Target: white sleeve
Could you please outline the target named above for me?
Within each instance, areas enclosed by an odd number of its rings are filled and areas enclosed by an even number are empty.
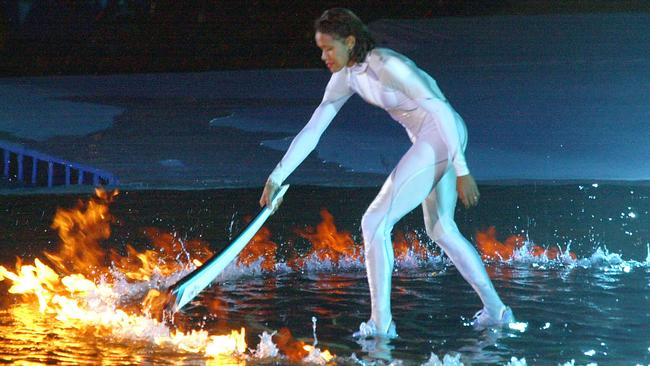
[[[436,118],[440,127],[443,139],[447,146],[456,175],[461,176],[469,174],[469,172],[461,143],[460,132],[457,127],[455,113],[440,91],[433,79],[421,70],[409,59],[396,56],[387,56],[384,60],[382,70],[379,77],[385,85],[400,91],[413,100],[422,108]]]
[[[347,84],[345,72],[346,71],[342,70],[333,74],[327,86],[323,99],[312,115],[309,121],[300,132],[296,135],[281,161],[277,165],[270,175],[268,179],[279,185],[294,171],[315,148],[321,136],[338,112],[344,103],[348,100],[352,93]]]

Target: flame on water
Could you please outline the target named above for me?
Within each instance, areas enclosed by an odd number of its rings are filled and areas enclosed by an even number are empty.
[[[311,251],[304,257],[308,258],[315,257],[322,261],[329,261],[337,265],[342,260],[358,260],[362,258],[362,253],[361,246],[355,243],[350,233],[346,231],[339,231],[334,223],[334,216],[327,210],[323,208],[320,212],[323,221],[314,228],[308,225],[303,229],[296,229],[295,233],[311,242],[312,246]],[[293,266],[303,267],[304,259],[298,259],[292,262]]]
[[[242,355],[247,351],[247,345],[245,339],[245,328],[242,328],[238,331],[233,329],[230,334],[224,335],[209,335],[207,331],[201,330],[195,330],[185,333],[177,331],[171,333],[169,337],[162,337],[155,340],[157,345],[171,344],[184,351],[194,353],[204,353],[209,356]]]
[[[322,262],[329,262],[337,266],[342,262],[363,262],[363,246],[356,243],[349,232],[338,229],[335,224],[333,215],[326,209],[322,209],[320,213],[323,220],[315,227],[307,226],[303,229],[295,229],[294,232],[299,236],[309,241],[312,246],[311,250],[306,254],[293,259],[287,263],[295,270],[302,269],[305,265],[305,261],[314,258]],[[396,261],[416,263],[425,262],[438,255],[419,240],[418,234],[414,231],[406,233],[396,230],[392,239]]]
[[[242,327],[239,332],[235,330],[232,330],[230,335],[212,336],[210,338],[210,342],[206,348],[206,354],[211,356],[220,355],[229,355],[235,353],[242,354],[246,351],[247,347],[245,339],[245,328]]]
[[[395,258],[403,261],[409,258],[412,258],[419,261],[426,261],[437,254],[428,249],[419,239],[417,233],[413,231],[405,234],[397,229],[393,236],[393,243]]]
[[[271,271],[275,269],[276,262],[275,258],[278,245],[271,240],[271,232],[267,227],[262,227],[255,235],[239,255],[237,264],[249,265],[255,262],[261,258],[262,259],[261,266],[262,270]]]
[[[181,240],[173,235],[151,228],[145,230],[153,248],[140,252],[128,244],[125,257],[114,250],[104,251],[100,244],[111,236],[110,225],[114,219],[109,212],[108,207],[118,195],[117,191],[109,193],[97,188],[95,196],[84,202],[79,202],[75,209],[57,209],[52,227],[58,231],[61,242],[58,252],[45,254],[45,260],[36,257],[33,264],[26,264],[19,258],[13,271],[0,265],[0,281],[11,280],[8,292],[21,296],[25,302],[14,307],[24,321],[31,317],[24,314],[32,306],[38,304],[38,313],[54,315],[64,329],[75,328],[85,332],[89,330],[100,336],[109,335],[123,339],[149,341],[162,346],[169,345],[183,351],[204,354],[212,359],[207,364],[242,364],[247,349],[245,328],[222,335],[210,335],[206,330],[172,331],[152,315],[165,303],[165,292],[157,288],[150,288],[156,275],[160,279],[182,270],[190,270],[200,265],[212,255],[207,243],[197,240]],[[270,240],[270,232],[265,227],[253,240],[250,250],[240,257],[240,263],[253,263],[261,257],[273,259],[263,262],[264,269],[272,269],[275,265],[275,250],[278,246]],[[130,306],[123,304],[125,295],[115,288],[119,279],[127,281],[129,288],[140,288],[139,302]],[[303,357],[318,351],[318,360],[332,360],[329,351],[305,350],[301,348]],[[223,304],[217,303],[209,306],[223,308]],[[305,345],[292,341],[284,344]],[[33,315],[30,319],[39,319],[39,315]]]
[[[294,338],[291,332],[288,328],[282,328],[273,336],[273,340],[282,353],[286,355],[289,360],[296,362],[303,360],[309,356],[314,349],[314,347]],[[334,356],[329,353],[329,351],[324,351],[328,353],[321,352],[322,358],[329,362],[325,357],[333,358]]]
[[[308,357],[315,354],[316,357],[320,357],[321,358],[326,362],[330,362],[335,356],[329,350],[321,351],[317,348],[313,346],[309,345],[304,345],[303,349],[308,352]]]
[[[478,231],[476,235],[476,240],[479,251],[484,259],[497,260],[508,260],[512,259],[515,253],[527,244],[529,244],[525,236],[519,235],[511,235],[503,242],[498,240],[495,226],[490,226],[486,231]],[[526,249],[530,255],[537,257],[544,256],[552,260],[558,259],[564,252],[559,248],[555,247],[545,248],[535,245],[527,245]],[[572,251],[567,254],[574,260],[578,257]]]
[[[476,235],[476,240],[478,248],[484,259],[498,259],[507,260],[513,257],[515,250],[523,245],[525,241],[525,237],[518,235],[509,236],[503,243],[496,238],[497,235],[495,226],[490,226],[486,231],[478,231]]]
[[[141,251],[127,244],[124,255],[113,249],[105,251],[101,243],[111,237],[111,225],[115,220],[109,211],[109,206],[118,195],[117,191],[108,193],[98,189],[93,197],[86,202],[79,201],[74,209],[57,209],[52,225],[58,232],[60,243],[58,251],[45,253],[45,258],[36,258],[32,264],[25,264],[19,257],[13,270],[0,265],[0,281],[10,280],[9,292],[23,297],[26,302],[15,307],[23,321],[28,322],[26,312],[30,307],[42,314],[53,315],[65,329],[74,328],[84,331],[91,331],[98,335],[149,341],[161,346],[170,346],[185,352],[199,353],[211,358],[212,363],[241,364],[247,356],[246,332],[245,327],[223,335],[210,334],[204,330],[171,330],[154,316],[166,301],[164,280],[178,273],[186,273],[200,265],[213,255],[207,242],[199,240],[185,240],[155,228],[144,229],[151,248]],[[315,227],[296,229],[294,233],[312,243],[311,251],[302,257],[338,264],[342,261],[359,261],[363,259],[362,246],[355,243],[351,233],[337,229],[332,214],[324,209],[320,212],[323,221]],[[498,240],[495,226],[476,234],[478,247],[484,259],[510,260],[524,249],[530,255],[556,259],[567,254],[575,259],[575,254],[565,252],[560,248],[545,248],[531,244],[523,235],[512,235],[502,242]],[[262,270],[273,271],[276,267],[277,244],[271,240],[271,231],[263,226],[236,260],[239,266],[249,266],[259,262]],[[283,354],[292,361],[321,360],[324,364],[336,357],[329,352],[295,339],[287,328],[283,328],[272,337]],[[403,233],[396,230],[393,240],[395,259],[404,261],[411,258],[426,261],[434,255],[419,239],[415,232]],[[331,294],[354,283],[341,277],[323,276],[321,287]],[[217,297],[206,301],[207,308],[220,319],[227,318],[227,304]],[[139,293],[128,300],[133,304],[125,304],[123,293],[115,287],[120,283],[138,289]],[[295,269],[303,268],[306,259],[292,259],[288,264]],[[323,309],[319,314],[329,316],[327,309]]]
[[[198,267],[214,254],[209,248],[209,244],[201,240],[191,240],[183,241],[170,233],[166,233],[156,228],[145,228],[144,233],[150,240],[154,250],[146,250],[139,252],[130,245],[126,247],[127,255],[123,256],[113,249],[110,253],[111,263],[130,280],[149,281],[155,275],[168,276],[187,268],[189,264]]]
[[[101,247],[101,241],[109,238],[111,234],[110,224],[114,220],[108,209],[109,204],[113,202],[114,198],[119,194],[117,190],[110,193],[100,189],[95,189],[95,196],[86,202],[79,201],[76,208],[70,209],[58,209],[56,213],[51,227],[57,230],[60,240],[60,247],[57,253],[45,253],[46,256],[61,273],[81,273],[85,275],[92,275],[106,266],[104,265],[105,253]]]
[[[12,280],[13,284],[8,291],[13,294],[21,294],[32,293],[38,300],[40,312],[44,312],[47,308],[55,293],[60,287],[59,277],[54,270],[43,264],[37,257],[33,265],[22,265],[20,260],[16,265],[15,272],[8,271],[4,266],[0,266],[0,278]]]

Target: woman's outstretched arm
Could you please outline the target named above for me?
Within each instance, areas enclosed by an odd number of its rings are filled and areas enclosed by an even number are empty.
[[[347,99],[347,98],[334,101],[324,101],[315,110],[310,120],[295,137],[282,159],[278,164],[269,177],[270,180],[280,185],[302,162],[314,149],[317,145],[321,136]]]
[[[324,98],[312,115],[309,121],[300,132],[296,135],[281,161],[277,165],[266,182],[264,190],[260,199],[260,205],[263,206],[271,203],[271,198],[284,181],[304,160],[315,148],[321,136],[346,101],[348,100],[352,93],[347,86],[344,73],[340,72],[332,75],[325,92]]]

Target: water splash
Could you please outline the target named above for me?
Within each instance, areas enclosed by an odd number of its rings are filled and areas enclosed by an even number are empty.
[[[317,335],[316,333],[317,319],[316,317],[312,317],[312,319],[313,327],[312,325],[313,331],[313,335],[314,341],[313,346],[316,347],[318,343]]]
[[[266,359],[275,358],[279,356],[279,350],[275,344],[272,340],[272,337],[278,332],[274,332],[270,334],[265,331],[259,336],[260,340],[253,354],[253,358],[258,359]]]
[[[460,354],[456,354],[452,356],[453,355],[447,354],[445,355],[442,360],[434,353],[432,352],[428,361],[422,364],[421,366],[464,366],[460,359]]]
[[[523,358],[520,360],[515,357],[511,357],[511,360],[506,364],[503,365],[506,366],[527,366],[527,363],[525,358]]]
[[[650,245],[648,245],[648,257],[642,262],[623,258],[619,253],[612,253],[605,247],[597,247],[591,255],[579,258],[570,251],[571,243],[567,244],[566,249],[562,250],[558,247],[550,257],[547,251],[535,255],[531,248],[535,247],[531,240],[526,240],[521,247],[514,250],[512,256],[508,259],[492,260],[486,261],[487,265],[522,267],[531,267],[537,270],[547,270],[579,268],[601,270],[607,272],[621,272],[628,273],[637,268],[650,267]],[[365,271],[365,264],[362,258],[354,258],[342,257],[336,262],[321,258],[313,252],[309,257],[304,258],[300,267],[281,261],[276,262],[273,268],[266,268],[261,264],[265,260],[263,256],[248,264],[238,263],[233,263],[224,270],[214,282],[219,283],[237,280],[242,278],[259,276],[267,273],[284,274],[293,272],[307,274],[349,272]],[[445,255],[430,256],[424,260],[416,253],[408,252],[405,256],[396,259],[395,264],[396,272],[427,269],[433,268],[442,271],[454,265]],[[161,283],[173,283],[173,281],[162,277],[155,277]]]
[[[577,366],[574,359],[572,359],[572,360],[561,365],[559,366]],[[597,363],[589,363],[584,366],[597,366]]]

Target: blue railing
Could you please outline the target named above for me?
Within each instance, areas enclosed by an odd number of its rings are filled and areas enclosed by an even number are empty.
[[[2,162],[0,163],[5,179],[35,186],[43,186],[52,187],[56,185],[91,184],[95,186],[104,185],[115,185],[119,183],[118,178],[110,172],[62,159],[27,148],[21,145],[0,140],[0,147]]]

